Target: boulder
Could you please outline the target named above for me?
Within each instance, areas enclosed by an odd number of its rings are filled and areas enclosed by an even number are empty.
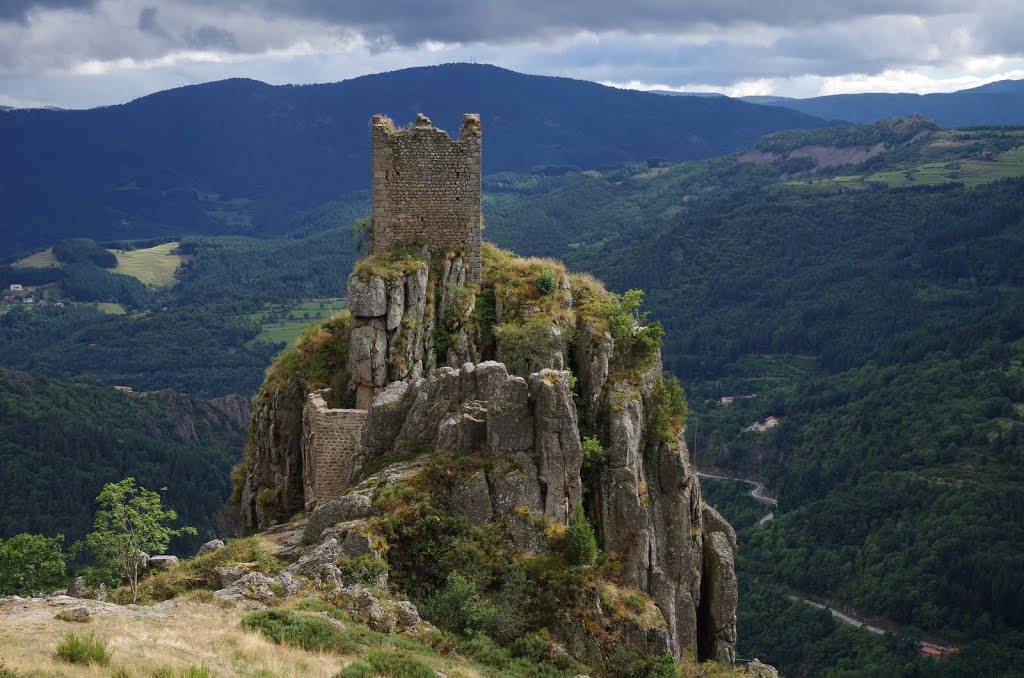
[[[215,596],[222,599],[236,602],[247,601],[254,601],[265,603],[274,600],[275,596],[273,586],[275,582],[264,574],[259,572],[253,572],[243,576],[228,586],[215,592]]]
[[[543,504],[536,465],[526,453],[518,452],[498,459],[489,473],[491,492],[491,500],[496,516],[503,517],[524,509],[531,513],[543,513]]]
[[[309,541],[318,541],[326,529],[339,523],[368,517],[372,509],[372,501],[370,496],[366,493],[355,491],[342,496],[338,499],[326,502],[318,506],[309,516],[304,534],[304,538]]]
[[[90,609],[86,607],[76,607],[62,610],[55,615],[56,619],[69,622],[83,623],[91,621],[92,617]]]
[[[368,280],[364,280],[354,273],[348,277],[348,287],[346,305],[353,318],[374,318],[387,315],[388,298],[385,281],[380,276],[370,276]]]
[[[513,376],[506,376],[499,384],[500,374],[493,369],[486,374],[486,390],[492,394],[488,402],[486,422],[487,426],[487,447],[492,454],[508,454],[533,450],[535,437],[533,416],[530,406],[530,390],[524,378]]]
[[[479,527],[488,523],[492,518],[492,507],[487,480],[484,471],[478,471],[467,479],[456,481],[456,485],[453,491],[452,500],[456,510],[466,518],[470,525]]]
[[[225,547],[225,543],[219,539],[213,539],[203,544],[199,549],[196,555],[199,556],[214,552]]]
[[[761,662],[756,658],[747,663],[744,672],[755,678],[779,678],[779,672],[772,666]]]
[[[337,539],[330,536],[314,549],[303,556],[295,563],[286,568],[286,572],[292,575],[300,575],[308,578],[337,584],[341,577],[336,564],[342,553],[341,546]]]
[[[368,409],[366,421],[363,431],[363,447],[368,461],[390,453],[412,403],[410,382],[404,381],[394,381],[376,396]]]
[[[73,598],[86,598],[86,586],[84,577],[79,576],[72,578],[66,591],[66,595]]]
[[[149,557],[149,570],[167,570],[178,563],[179,561],[178,557],[171,555],[159,555]]]
[[[382,552],[374,546],[373,540],[365,533],[356,529],[349,529],[341,542],[340,550],[342,555],[349,558],[359,558],[365,556],[382,557]]]

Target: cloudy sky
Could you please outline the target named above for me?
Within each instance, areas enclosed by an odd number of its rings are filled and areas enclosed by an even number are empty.
[[[404,67],[462,61],[491,63],[522,72],[569,76],[632,88],[718,91],[733,95],[766,94],[798,96],[869,91],[946,92],[1005,78],[1024,78],[1024,2],[1013,0],[691,0],[200,0],[0,0],[0,104],[19,106],[49,105],[81,107],[118,103],[162,89],[229,77],[250,77],[276,84],[326,82]]]

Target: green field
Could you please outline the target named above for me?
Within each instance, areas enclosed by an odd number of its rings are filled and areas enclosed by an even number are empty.
[[[126,309],[121,303],[100,302],[96,302],[97,309],[108,315],[122,315],[126,314]]]
[[[898,187],[960,183],[972,187],[1006,178],[1024,177],[1024,146],[1018,146],[999,155],[993,160],[961,159],[945,162],[926,163],[904,170],[897,170],[878,172],[868,175],[847,175],[818,179],[810,181],[792,181],[788,185],[816,188],[834,187],[838,186],[857,189],[866,188],[873,184],[883,184],[893,187]]]
[[[13,268],[48,268],[59,267],[60,265],[53,252],[52,247],[45,250],[32,254],[17,261],[12,264]]]
[[[304,301],[293,304],[268,304],[259,312],[248,316],[261,324],[260,334],[249,344],[262,341],[276,343],[283,342],[291,344],[308,325],[324,320],[336,314],[345,308],[344,299],[321,299]]]
[[[174,275],[184,258],[180,255],[173,253],[179,243],[171,242],[150,248],[126,251],[122,250],[110,250],[116,255],[118,262],[116,272],[135,277],[145,284],[155,287],[163,287],[172,284],[175,280]]]

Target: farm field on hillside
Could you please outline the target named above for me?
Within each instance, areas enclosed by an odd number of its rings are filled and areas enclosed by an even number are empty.
[[[298,302],[294,304],[267,304],[262,311],[248,316],[261,324],[261,332],[249,344],[262,341],[275,343],[284,342],[290,345],[308,325],[325,320],[345,309],[344,299],[319,299]]]
[[[126,251],[122,250],[110,250],[117,256],[118,266],[115,272],[135,277],[145,284],[157,287],[163,287],[171,284],[175,281],[174,274],[185,258],[173,252],[180,243],[172,242],[159,245],[151,248]]]

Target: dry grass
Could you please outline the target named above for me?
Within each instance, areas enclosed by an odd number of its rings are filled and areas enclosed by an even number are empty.
[[[13,268],[50,268],[59,267],[60,263],[55,256],[51,247],[47,249],[33,254],[16,261],[12,265]]]
[[[275,644],[258,634],[243,631],[239,625],[243,610],[226,610],[215,606],[189,604],[131,613],[98,614],[90,626],[90,631],[109,640],[108,648],[112,658],[111,667],[87,666],[71,666],[55,658],[54,651],[71,624],[54,619],[23,619],[0,610],[0,644],[8,669],[34,676],[58,677],[109,678],[112,667],[126,669],[129,675],[151,676],[159,669],[168,667],[178,672],[193,666],[205,667],[218,678],[250,676],[261,671],[283,678],[330,678],[350,660]]]
[[[162,287],[172,284],[175,280],[174,275],[184,259],[181,255],[173,253],[179,243],[171,242],[150,248],[127,251],[119,250],[110,250],[117,256],[118,266],[115,272],[135,277],[145,284],[156,287]]]

